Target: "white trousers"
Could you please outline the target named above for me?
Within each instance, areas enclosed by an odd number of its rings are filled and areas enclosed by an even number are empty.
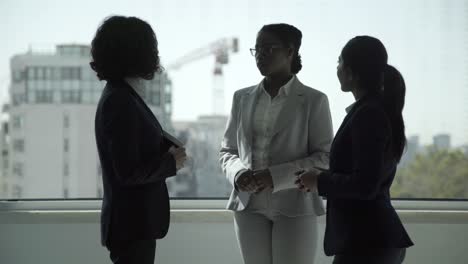
[[[234,217],[235,229],[241,253],[245,264],[313,264],[315,258],[317,247],[318,230],[317,225],[317,216],[313,215],[298,216],[292,217],[285,216],[271,208],[253,209],[248,206],[244,211],[234,212]]]

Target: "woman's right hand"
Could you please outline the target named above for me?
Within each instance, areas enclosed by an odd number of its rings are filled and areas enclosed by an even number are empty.
[[[262,183],[257,182],[253,174],[253,170],[246,170],[236,178],[235,184],[240,191],[242,191],[252,193],[257,193],[264,189],[266,187],[261,184]]]
[[[187,157],[185,148],[181,147],[177,148],[173,146],[172,145],[168,151],[168,152],[172,154],[176,162],[176,170],[180,170],[184,165],[184,163]]]

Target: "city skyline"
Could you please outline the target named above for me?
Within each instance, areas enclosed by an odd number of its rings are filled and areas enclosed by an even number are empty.
[[[1,148],[2,156],[0,180],[0,198],[57,198],[102,197],[101,172],[94,143],[93,121],[96,103],[99,99],[102,86],[87,66],[89,57],[89,45],[58,45],[54,54],[34,53],[15,55],[12,60],[12,87],[10,91],[11,105],[3,110],[9,114],[8,120],[3,120],[1,132]],[[130,83],[151,108],[162,124],[174,129],[175,135],[184,142],[189,158],[185,168],[167,182],[171,197],[225,197],[231,191],[231,187],[223,175],[218,160],[219,143],[222,139],[224,127],[228,117],[224,115],[203,115],[193,122],[173,122],[171,118],[172,82],[163,71],[150,81],[129,80]],[[468,145],[461,148],[451,148],[451,134],[438,134],[433,136],[433,146],[423,146],[419,144],[419,136],[411,136],[408,140],[408,145],[399,168],[405,169],[422,155],[434,149],[451,153],[467,153]],[[49,183],[40,188],[36,188],[44,182]]]
[[[0,98],[4,103],[10,82],[9,61],[13,54],[26,52],[30,43],[33,48],[45,43],[51,46],[56,44],[73,43],[89,44],[97,27],[104,17],[113,14],[134,15],[146,20],[152,25],[158,37],[163,64],[168,64],[190,51],[223,37],[239,37],[240,51],[230,57],[230,63],[224,67],[225,113],[228,113],[234,91],[260,82],[261,78],[247,49],[255,44],[255,35],[263,24],[278,22],[286,22],[297,26],[303,33],[303,44],[301,50],[304,66],[298,77],[306,84],[324,92],[329,96],[335,132],[345,115],[344,108],[353,102],[351,94],[341,94],[335,74],[336,60],[342,46],[354,35],[369,34],[380,38],[386,46],[389,53],[390,62],[401,70],[407,82],[407,102],[404,113],[407,126],[407,135],[420,135],[422,144],[431,143],[433,135],[447,133],[452,134],[454,147],[468,143],[468,61],[467,0],[448,3],[444,1],[355,1],[351,3],[344,1],[296,1],[287,7],[285,12],[273,1],[238,1],[234,3],[219,1],[139,1],[139,5],[127,5],[118,1],[111,10],[105,3],[94,3],[92,9],[88,9],[89,1],[62,3],[15,1],[5,0],[0,6],[8,14],[0,19],[0,30],[16,37],[3,44],[4,48],[0,52]],[[173,81],[173,121],[194,120],[199,116],[210,113],[214,58],[208,57],[187,65],[177,71],[167,72]],[[246,19],[238,19],[237,14],[244,14]],[[71,8],[77,12],[66,13]],[[360,17],[363,12],[367,17]]]
[[[56,51],[50,54],[38,53],[19,54],[14,56],[11,61],[12,82],[9,96],[11,102],[8,107],[3,109],[3,113],[8,113],[8,120],[2,120],[0,149],[2,153],[0,180],[0,198],[47,198],[52,197],[63,198],[102,197],[103,192],[101,176],[102,172],[96,146],[94,131],[94,118],[103,87],[89,67],[89,57],[90,47],[86,45],[57,45]],[[141,82],[137,80],[128,80],[135,87],[140,87],[137,91],[152,111],[158,118],[159,122],[167,128],[171,128],[171,85],[165,73],[155,74],[154,80]]]

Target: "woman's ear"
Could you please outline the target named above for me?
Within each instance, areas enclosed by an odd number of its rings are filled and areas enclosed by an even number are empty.
[[[288,50],[288,57],[293,57],[295,53],[295,47],[293,45],[289,45]]]

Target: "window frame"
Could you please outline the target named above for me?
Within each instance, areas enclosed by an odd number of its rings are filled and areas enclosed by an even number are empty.
[[[81,199],[12,199],[0,200],[0,212],[7,211],[84,211],[90,211],[101,211],[102,199],[88,199],[85,198]],[[392,204],[396,210],[407,210],[427,212],[433,211],[456,212],[468,212],[468,199],[452,200],[424,199],[393,199]],[[227,198],[202,198],[198,199],[170,198],[171,210],[226,210]],[[326,205],[326,200],[323,201]]]

